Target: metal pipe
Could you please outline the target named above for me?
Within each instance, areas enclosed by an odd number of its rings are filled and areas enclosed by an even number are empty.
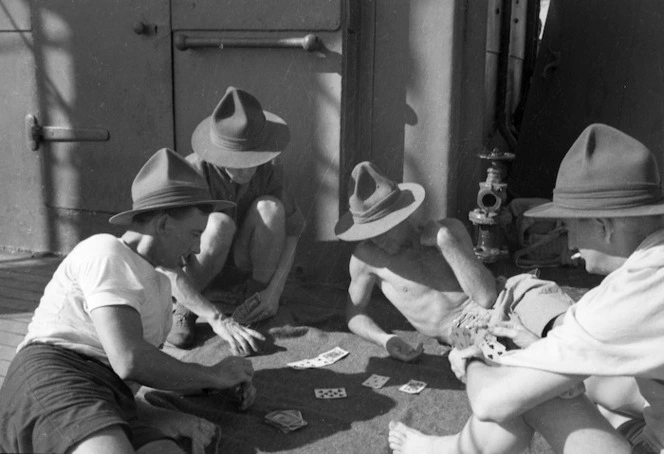
[[[190,49],[215,48],[221,49],[230,48],[301,48],[309,52],[315,51],[322,48],[322,42],[318,36],[314,34],[309,34],[301,38],[225,38],[203,37],[192,37],[182,34],[175,36],[175,46],[178,50],[183,51]]]

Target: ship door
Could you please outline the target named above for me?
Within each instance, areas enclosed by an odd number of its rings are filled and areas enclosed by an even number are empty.
[[[290,189],[307,219],[307,229],[300,240],[299,253],[306,251],[308,243],[333,239],[333,227],[338,217],[339,189],[340,122],[342,51],[342,3],[338,0],[275,0],[267,2],[256,0],[183,0],[172,3],[175,134],[176,151],[184,155],[191,153],[191,136],[197,124],[210,114],[229,86],[245,89],[258,98],[265,109],[283,117],[291,129],[291,145],[281,157]]]

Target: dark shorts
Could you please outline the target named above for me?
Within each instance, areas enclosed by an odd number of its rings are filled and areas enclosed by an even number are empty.
[[[638,419],[632,419],[617,427],[618,432],[628,440],[632,448],[632,454],[658,454],[659,451],[651,447],[643,438],[643,432],[646,426],[645,421]]]
[[[97,431],[114,426],[122,427],[135,450],[148,442],[169,438],[158,430],[138,422],[133,393],[111,368],[96,360],[68,349],[47,344],[35,343],[27,346],[18,353],[11,364],[0,392],[0,452],[65,452]]]

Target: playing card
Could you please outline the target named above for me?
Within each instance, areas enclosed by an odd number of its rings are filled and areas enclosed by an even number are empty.
[[[451,329],[450,335],[450,339],[452,346],[460,350],[467,348],[473,345],[473,340],[471,334],[468,329],[462,326],[456,326]]]
[[[323,388],[319,389],[314,389],[316,398],[323,399],[329,399],[346,398],[347,394],[345,388]]]
[[[490,360],[495,360],[506,352],[506,347],[502,343],[498,342],[496,337],[490,334],[486,334],[479,347],[485,357]]]
[[[279,410],[267,414],[264,418],[265,422],[278,428],[285,433],[298,429],[307,425],[307,422],[303,420],[301,413],[297,410]]]
[[[327,352],[321,354],[314,358],[297,361],[286,364],[290,367],[299,370],[309,368],[317,368],[326,366],[332,364],[349,354],[348,352],[336,346],[335,348]]]
[[[376,375],[378,374],[373,374],[361,384],[364,386],[369,387],[377,389],[380,389],[390,378],[386,376]]]
[[[313,359],[307,359],[298,361],[295,362],[287,363],[288,366],[294,369],[298,369],[298,370],[316,367],[320,367],[320,365],[317,366],[312,360]]]
[[[335,347],[335,348],[327,352],[321,354],[317,357],[331,362],[328,363],[331,364],[335,362],[349,354],[348,352],[344,350],[339,347]]]
[[[255,294],[248,298],[239,306],[235,310],[232,315],[232,318],[236,320],[238,323],[243,324],[247,322],[249,316],[261,303],[259,294],[255,292]]]
[[[405,392],[411,394],[418,394],[428,385],[424,382],[415,380],[410,380],[409,382],[399,388],[399,391]]]

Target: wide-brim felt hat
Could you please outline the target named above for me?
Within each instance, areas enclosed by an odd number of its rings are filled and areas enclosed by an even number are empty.
[[[213,199],[210,195],[209,188],[204,178],[181,156],[171,149],[163,148],[156,152],[143,166],[137,174],[133,182],[131,191],[132,197],[132,209],[116,214],[109,219],[110,223],[116,225],[129,225],[136,214],[173,208],[208,205],[215,210],[219,210],[234,206],[233,202]]]
[[[234,87],[229,87],[211,115],[199,123],[192,136],[191,142],[194,152],[205,161],[221,167],[238,169],[255,167],[268,162],[275,158],[287,147],[290,140],[290,131],[285,121],[275,114],[262,109],[260,102],[250,93]]]
[[[561,163],[558,173],[552,202],[535,207],[524,214],[529,217],[546,218],[595,218],[644,216],[664,214],[664,202],[659,171],[655,157],[645,145],[628,135],[612,127],[602,124],[592,124],[585,129],[570,148]]]
[[[402,183],[398,184],[385,177],[382,173],[373,163],[366,161],[356,165],[351,174],[351,179],[349,185],[349,211],[341,216],[334,229],[336,237],[345,241],[359,241],[375,237],[388,231],[407,219],[422,203],[425,197],[425,189],[417,183]]]

